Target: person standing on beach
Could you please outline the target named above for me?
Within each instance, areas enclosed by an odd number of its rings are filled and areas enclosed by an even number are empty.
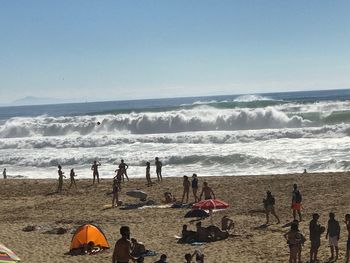
[[[119,165],[119,170],[120,170],[123,182],[124,182],[124,174],[126,178],[129,182],[129,179],[127,175],[127,170],[129,166],[125,163],[124,162],[123,158],[122,160],[121,158],[121,163]]]
[[[184,203],[185,194],[186,196],[186,203],[188,203],[189,194],[190,186],[190,182],[188,178],[188,176],[183,176],[183,192],[182,199],[181,203]]]
[[[335,262],[338,258],[339,253],[338,242],[340,238],[340,225],[338,221],[336,220],[335,219],[335,214],[331,212],[330,214],[329,212],[329,217],[326,235],[326,240],[329,236],[329,243],[331,254],[330,261],[335,260]],[[336,253],[335,259],[334,256],[334,249]]]
[[[291,230],[285,234],[284,235],[285,239],[286,238],[290,251],[290,257],[289,262],[292,263],[297,263],[297,259],[301,262],[300,254],[300,250],[302,245],[305,241],[305,240],[304,236],[300,233],[298,227],[298,223],[294,222],[291,225]],[[299,259],[298,257],[299,254]]]
[[[199,200],[198,195],[197,197],[198,185],[198,181],[197,174],[194,173],[192,177],[192,189],[195,201],[196,202],[200,201]]]
[[[72,186],[72,185],[76,186],[74,187],[77,188],[75,180],[74,176],[75,177],[77,176],[74,171],[74,169],[71,169],[70,174],[70,183],[69,190]]]
[[[98,166],[101,166],[101,163],[96,161],[96,159],[91,167],[92,172],[93,170],[93,185],[95,182],[95,177],[97,177],[97,183],[99,183],[99,175]]]
[[[320,241],[321,235],[325,230],[325,228],[318,223],[319,215],[320,214],[314,213],[312,216],[312,220],[311,220],[309,225],[310,237],[311,244],[310,253],[310,262],[317,262],[317,258],[318,250],[320,246]]]
[[[269,223],[269,214],[272,213],[270,214],[274,215],[278,222],[276,223],[279,224],[280,222],[279,217],[277,215],[275,211],[275,199],[273,195],[272,195],[270,191],[265,192],[267,193],[266,199],[263,199],[263,202],[266,215],[266,225],[270,224]]]
[[[6,167],[5,169],[4,167],[3,174],[3,179],[7,179]]]
[[[134,263],[137,259],[131,255],[131,251],[132,245],[130,241],[130,228],[127,226],[122,226],[120,229],[120,233],[122,237],[116,242],[113,253],[112,259],[112,263],[128,263],[131,259]]]
[[[155,156],[155,161],[156,171],[158,182],[161,181],[162,181],[162,173],[161,175],[162,169],[162,163],[157,156],[156,158]]]
[[[350,214],[346,214],[345,217],[345,223],[347,228],[348,234],[347,244],[346,253],[346,263],[349,263],[350,255]]]
[[[152,186],[152,183],[150,175],[150,162],[146,162],[146,175],[147,185],[148,187]]]
[[[118,207],[119,203],[119,198],[118,194],[120,190],[120,182],[118,177],[116,177],[118,176],[114,177],[113,181],[112,192],[113,195],[112,200],[112,208],[115,207],[115,203]]]
[[[214,193],[212,189],[209,187],[207,182],[203,182],[203,185],[201,193],[199,198],[199,202],[202,198],[203,193],[204,195],[205,200],[214,199],[216,198]]]
[[[302,197],[300,192],[298,189],[297,183],[293,185],[292,199],[292,203],[291,207],[293,211],[293,219],[296,220],[296,213],[298,213],[299,218],[299,222],[302,221],[301,208]]]
[[[64,175],[64,171],[63,173],[61,165],[58,165],[58,177],[59,175],[58,182],[58,187],[57,191],[58,193],[62,192],[63,188],[63,178],[67,178]]]

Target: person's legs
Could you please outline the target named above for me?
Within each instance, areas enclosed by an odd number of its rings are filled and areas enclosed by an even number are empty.
[[[186,203],[188,203],[189,195],[189,190],[186,190]]]
[[[269,211],[265,211],[266,215],[266,224],[269,224]]]
[[[339,255],[339,250],[338,246],[335,246],[335,250],[336,254],[335,256],[335,260],[337,260]]]
[[[330,245],[331,256],[330,259],[334,259],[334,249],[333,245]]]
[[[125,169],[124,174],[126,178],[128,182],[129,180],[129,179],[127,175],[127,171]]]
[[[96,177],[97,175],[97,183],[99,183],[99,173],[97,173]]]
[[[299,222],[303,221],[302,220],[301,210],[299,208],[298,212],[299,218]]]
[[[276,213],[274,207],[272,210],[272,214],[274,215],[278,222],[277,222],[279,225],[280,221],[280,220]]]
[[[296,211],[297,210],[293,209],[293,220],[296,220]]]
[[[302,250],[302,246],[303,245],[299,244],[298,251],[298,262],[301,263],[302,261],[301,256]]]
[[[186,191],[184,189],[183,192],[182,199],[181,203],[185,202],[184,201]]]
[[[93,185],[95,182],[95,172],[93,175]]]

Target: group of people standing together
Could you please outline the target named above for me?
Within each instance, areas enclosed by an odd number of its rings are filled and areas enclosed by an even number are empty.
[[[316,213],[312,214],[312,219],[309,224],[309,238],[311,243],[310,252],[310,263],[314,263],[319,262],[317,257],[319,248],[321,244],[321,236],[326,230],[326,237],[329,241],[329,244],[331,255],[328,262],[336,261],[339,256],[339,251],[338,242],[340,238],[340,223],[335,219],[335,215],[332,211],[329,215],[329,218],[327,228],[327,232],[325,227],[321,226],[318,221],[320,216]],[[301,262],[301,255],[302,247],[306,239],[303,234],[299,230],[299,222],[302,221],[301,208],[302,196],[296,183],[293,187],[291,208],[293,212],[293,221],[290,230],[284,236],[290,249],[290,255],[289,262],[294,263]],[[271,192],[267,190],[267,195],[263,202],[266,215],[266,224],[269,224],[269,214],[274,215],[277,220],[277,224],[281,222],[274,208],[275,203],[275,199]],[[345,214],[345,223],[348,233],[348,238],[346,248],[346,263],[348,263],[350,259],[350,214]],[[299,220],[296,219],[298,213]]]

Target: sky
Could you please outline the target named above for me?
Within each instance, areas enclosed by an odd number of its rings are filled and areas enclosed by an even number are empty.
[[[62,0],[58,1],[36,0],[0,0],[0,103],[7,103],[26,96],[49,97],[82,101],[115,100],[230,94],[248,94],[287,91],[350,88],[350,1],[316,0],[292,1],[270,0],[266,1],[202,0],[141,0]]]

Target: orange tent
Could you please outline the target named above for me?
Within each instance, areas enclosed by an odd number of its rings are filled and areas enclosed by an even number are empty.
[[[70,250],[72,250],[88,244],[89,242],[93,242],[95,246],[99,246],[103,248],[109,248],[109,245],[106,238],[104,234],[100,228],[94,225],[88,224],[79,227],[74,234],[71,243]]]

